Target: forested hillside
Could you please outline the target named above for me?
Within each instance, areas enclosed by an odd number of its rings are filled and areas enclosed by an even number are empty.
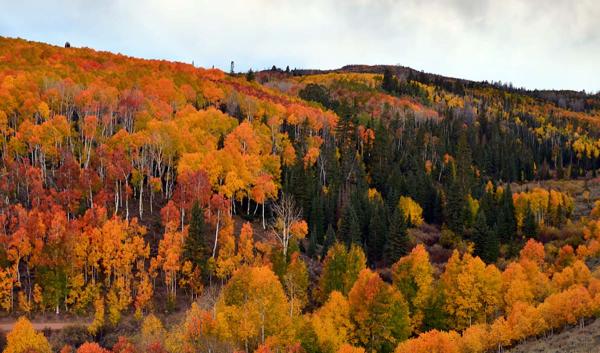
[[[7,318],[60,316],[63,320],[89,319],[88,327],[51,343],[22,318],[8,335],[6,352],[211,352],[481,352],[501,350],[529,337],[542,336],[600,315],[600,272],[593,271],[600,255],[600,206],[596,174],[600,164],[600,97],[580,92],[523,90],[506,85],[449,78],[394,66],[351,66],[332,71],[276,69],[240,74],[166,61],[145,60],[82,48],[62,48],[18,39],[0,38],[0,309]]]

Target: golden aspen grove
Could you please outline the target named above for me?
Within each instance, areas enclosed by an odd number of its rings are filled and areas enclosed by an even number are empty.
[[[400,66],[353,65],[334,70],[272,69],[243,73],[201,68],[182,62],[143,59],[101,51],[0,37],[0,322],[10,326],[0,344],[5,353],[218,353],[222,352],[295,353],[478,353],[502,351],[527,340],[548,337],[570,327],[584,327],[600,316],[600,95],[582,92],[530,90],[500,84],[445,77]],[[61,322],[59,330],[41,330],[44,322]]]

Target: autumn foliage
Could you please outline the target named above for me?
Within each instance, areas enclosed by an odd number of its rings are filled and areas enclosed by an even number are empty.
[[[529,337],[544,335],[569,325],[585,325],[587,319],[600,315],[600,281],[589,260],[600,256],[600,203],[581,219],[574,220],[578,199],[568,191],[551,187],[521,187],[513,194],[510,186],[522,182],[581,177],[595,172],[600,156],[598,109],[591,96],[580,110],[557,104],[536,94],[418,73],[358,68],[318,74],[258,73],[256,80],[176,62],[144,60],[83,48],[61,48],[23,40],[0,38],[0,311],[8,315],[65,314],[88,319],[87,333],[98,339],[131,316],[140,325],[139,333],[106,348],[96,341],[62,348],[64,353],[320,352],[327,353],[418,352],[471,353],[501,350]],[[47,352],[57,349],[22,316],[7,335],[6,353]],[[179,321],[162,317],[188,309]]]

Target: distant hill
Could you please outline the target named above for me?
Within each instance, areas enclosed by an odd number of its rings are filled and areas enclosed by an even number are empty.
[[[347,65],[337,69],[330,70],[308,69],[299,69],[293,70],[293,73],[299,75],[311,75],[331,73],[362,73],[383,74],[387,69],[401,79],[408,80],[412,80],[428,84],[430,83],[452,89],[459,86],[471,88],[480,88],[491,87],[500,89],[511,92],[516,92],[556,104],[563,108],[568,108],[578,111],[583,111],[587,109],[600,109],[600,92],[594,94],[583,91],[565,90],[531,90],[522,88],[512,87],[512,84],[506,82],[502,83],[498,82],[477,81],[461,78],[457,78],[416,70],[409,67],[398,65],[356,65]]]

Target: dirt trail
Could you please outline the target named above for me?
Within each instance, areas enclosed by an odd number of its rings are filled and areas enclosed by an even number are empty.
[[[52,330],[59,330],[71,326],[87,325],[89,322],[81,321],[57,321],[37,322],[33,321],[32,324],[35,330],[43,330],[47,329]],[[4,322],[0,321],[0,332],[7,332],[11,330],[16,322],[17,321]]]

